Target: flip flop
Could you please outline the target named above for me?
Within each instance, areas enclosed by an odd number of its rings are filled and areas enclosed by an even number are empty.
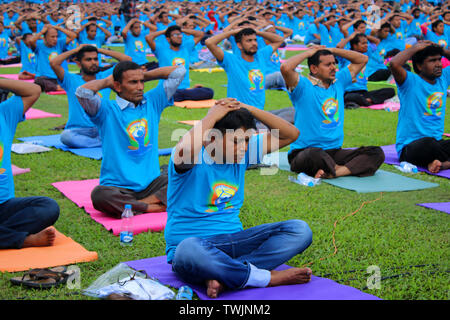
[[[27,272],[21,277],[15,277],[10,279],[11,283],[17,285],[21,285],[33,288],[47,288],[54,287],[67,282],[68,277],[72,274],[64,272],[68,269],[64,266],[62,267],[49,268],[37,269],[32,269]]]

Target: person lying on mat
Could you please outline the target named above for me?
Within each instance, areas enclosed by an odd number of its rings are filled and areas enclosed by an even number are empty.
[[[190,89],[189,67],[191,56],[195,47],[200,41],[204,34],[202,31],[182,28],[177,25],[172,25],[166,29],[151,33],[145,37],[147,42],[157,58],[160,67],[166,66],[181,65],[185,67],[186,71],[185,77],[174,95],[174,101],[195,100],[205,100],[212,99],[214,95],[213,89],[197,85]]]
[[[61,142],[71,148],[88,148],[101,146],[101,141],[97,127],[92,122],[85,114],[75,95],[76,88],[89,81],[97,79],[104,79],[112,74],[113,68],[100,72],[98,58],[100,53],[118,60],[119,61],[131,61],[131,58],[124,54],[119,52],[100,48],[87,44],[83,44],[72,50],[67,51],[57,56],[49,62],[62,88],[66,91],[67,95],[69,110],[68,120],[64,130],[61,135]],[[80,74],[73,74],[65,70],[62,66],[63,62],[75,55],[75,61],[80,69]],[[102,97],[109,98],[112,89],[107,88],[97,93]]]
[[[121,61],[114,68],[112,75],[104,79],[93,80],[84,84],[77,89],[75,94],[84,110],[99,130],[102,143],[103,156],[100,175],[100,185],[93,190],[91,196],[94,208],[115,217],[120,218],[126,204],[131,204],[134,212],[138,214],[148,212],[161,212],[166,210],[167,196],[167,175],[160,175],[158,155],[158,134],[159,122],[161,114],[166,107],[172,105],[172,97],[185,74],[185,68],[181,66],[163,67],[144,72],[141,66],[131,61]],[[106,88],[113,89],[117,94],[116,99],[101,98],[97,93]],[[163,79],[155,88],[144,93],[144,81]]]
[[[295,108],[295,125],[302,134],[291,146],[288,155],[291,171],[304,173],[317,178],[332,178],[350,175],[361,176],[369,176],[374,174],[384,161],[384,153],[380,147],[371,146],[350,150],[342,149],[344,134],[344,90],[361,71],[368,61],[367,56],[355,51],[319,46],[313,46],[312,48],[288,59],[281,67],[281,71],[286,82],[290,98]],[[295,71],[296,67],[302,63],[307,58],[310,73],[308,77],[304,77]],[[336,61],[334,55],[349,60],[350,64],[336,73]]]
[[[432,174],[450,168],[450,140],[441,139],[444,133],[447,89],[450,84],[450,68],[442,69],[442,57],[450,58],[450,50],[445,49],[430,41],[419,41],[413,46],[399,53],[392,59],[390,64],[396,83],[400,100],[396,138],[396,148],[400,161],[406,161],[427,168]],[[409,72],[400,67],[409,60],[412,60],[415,73]]]
[[[50,60],[64,51],[66,47],[72,40],[76,38],[76,33],[58,26],[45,25],[43,29],[38,33],[33,35],[29,41],[30,46],[36,55],[36,74],[35,83],[41,86],[42,92],[59,91],[63,90],[57,82],[57,77],[50,66]],[[58,31],[62,31],[65,35],[59,38],[58,37]],[[67,71],[67,64],[65,64],[65,67]]]
[[[0,104],[0,249],[17,249],[36,246],[52,246],[55,238],[55,230],[52,226],[58,219],[60,210],[58,204],[52,199],[42,196],[15,198],[14,184],[11,163],[11,146],[18,123],[25,120],[25,113],[39,98],[41,91],[38,85],[17,80],[0,79],[0,88],[5,90],[12,91],[14,95]]]
[[[278,150],[296,140],[300,132],[293,125],[270,113],[239,102],[232,98],[218,100],[205,117],[181,138],[172,154],[169,162],[168,205],[167,209],[168,215],[165,233],[167,261],[172,264],[172,269],[180,278],[189,283],[206,285],[208,297],[216,298],[224,288],[234,290],[250,287],[262,287],[305,283],[310,281],[312,272],[310,268],[293,268],[283,271],[274,271],[274,269],[305,250],[312,242],[312,233],[306,222],[299,220],[291,220],[260,225],[244,230],[239,215],[244,199],[245,174],[247,166],[261,162],[264,154]],[[264,123],[272,130],[264,135],[255,135],[255,118]]]

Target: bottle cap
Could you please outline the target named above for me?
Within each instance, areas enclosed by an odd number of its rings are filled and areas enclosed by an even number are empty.
[[[125,207],[125,209],[131,209],[132,207],[132,205],[130,204],[126,204]]]

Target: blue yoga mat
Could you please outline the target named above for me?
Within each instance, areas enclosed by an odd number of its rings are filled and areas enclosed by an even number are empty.
[[[373,176],[367,177],[346,176],[333,179],[322,179],[323,182],[342,188],[355,191],[359,193],[380,192],[387,192],[408,191],[426,189],[440,186],[439,184],[426,182],[424,181],[407,177],[394,173],[382,170],[378,170]]]
[[[34,136],[30,137],[18,138],[18,140],[25,142],[31,142],[35,144],[44,146],[49,147],[53,147],[64,151],[68,151],[80,156],[98,160],[102,159],[102,147],[88,148],[70,148],[63,144],[60,140],[60,134],[55,135],[43,136]],[[158,156],[166,156],[171,154],[172,148],[168,148],[166,149],[159,149]]]

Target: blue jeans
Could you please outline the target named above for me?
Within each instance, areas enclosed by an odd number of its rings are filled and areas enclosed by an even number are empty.
[[[202,239],[195,237],[186,238],[178,244],[172,262],[172,270],[184,281],[192,283],[203,283],[207,280],[216,280],[223,284],[230,289],[239,289],[244,287],[249,277],[250,271],[249,263],[259,268],[271,271],[305,250],[312,243],[312,232],[306,222],[299,220],[288,220],[288,221],[265,224],[251,228],[232,234],[223,234]]]
[[[99,134],[98,130],[95,126],[90,128],[77,128],[67,129],[63,131],[60,138],[62,143],[71,148],[87,148],[100,147],[102,144]]]
[[[59,207],[55,200],[45,197],[26,197],[24,198],[13,198],[5,202],[0,204],[0,249],[18,249],[22,248],[24,240],[28,235],[37,233],[54,224],[59,216]]]
[[[282,72],[275,72],[270,74],[269,73],[266,77],[265,84],[265,89],[275,89],[282,88],[286,87],[285,81],[281,73]]]

